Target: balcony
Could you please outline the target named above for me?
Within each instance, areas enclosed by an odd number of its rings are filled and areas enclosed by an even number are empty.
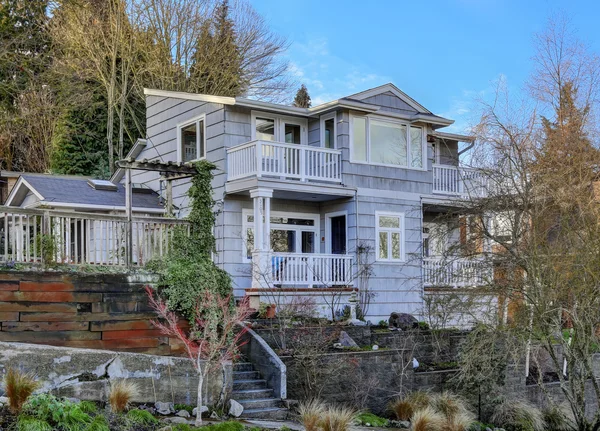
[[[444,287],[457,288],[482,286],[488,283],[493,275],[491,268],[488,263],[481,259],[448,258],[434,257],[432,258],[423,258],[423,283],[424,287]]]
[[[279,143],[268,141],[255,140],[232,148],[227,149],[227,169],[228,181],[252,177],[264,177],[305,182],[341,183],[341,151],[303,145]]]
[[[433,164],[433,193],[465,197],[484,197],[486,194],[486,188],[487,182],[485,176],[479,171],[475,169],[446,165]]]
[[[271,274],[273,286],[282,287],[292,286],[295,287],[334,287],[338,286],[345,287],[350,287],[353,283],[353,257],[349,255],[326,254],[274,253],[271,259],[272,263],[272,269]]]

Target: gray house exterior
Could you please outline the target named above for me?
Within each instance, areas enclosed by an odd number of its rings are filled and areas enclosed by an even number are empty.
[[[392,311],[421,314],[427,290],[432,287],[457,287],[455,281],[436,278],[430,270],[436,265],[436,248],[427,237],[436,214],[445,211],[466,193],[469,176],[466,169],[459,167],[459,141],[471,145],[473,138],[440,131],[454,122],[434,114],[390,83],[308,109],[244,99],[146,89],[147,137],[136,144],[128,156],[138,161],[149,160],[184,163],[204,158],[217,165],[213,183],[214,196],[220,206],[215,229],[217,245],[214,261],[232,276],[236,296],[251,295],[256,302],[293,301],[312,297],[324,313],[338,293],[341,299],[332,306],[341,308],[355,289],[368,290],[372,296],[367,318],[374,322],[388,318]],[[187,215],[189,178],[173,182],[173,199],[179,218]],[[134,171],[132,180],[162,194],[166,184],[156,172]],[[112,181],[123,181],[124,170],[117,170]],[[458,229],[448,235],[458,241]]]

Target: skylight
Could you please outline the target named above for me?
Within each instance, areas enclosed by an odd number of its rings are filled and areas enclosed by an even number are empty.
[[[118,186],[113,183],[112,182],[107,180],[93,179],[89,179],[88,182],[89,185],[96,190],[114,191],[118,191]]]

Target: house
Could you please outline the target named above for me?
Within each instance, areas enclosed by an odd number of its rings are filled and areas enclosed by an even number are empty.
[[[438,271],[442,266],[439,256],[447,245],[463,236],[459,226],[435,226],[436,215],[454,209],[465,194],[486,193],[476,173],[460,166],[460,156],[474,145],[474,138],[442,131],[454,121],[434,114],[391,83],[306,109],[248,99],[146,89],[147,136],[133,147],[128,156],[130,160],[185,164],[205,158],[218,166],[213,181],[214,198],[220,203],[215,230],[217,246],[214,261],[232,276],[236,296],[252,295],[253,299],[272,302],[274,298],[315,297],[320,304],[341,307],[355,288],[368,289],[371,299],[367,317],[373,322],[388,318],[393,311],[418,314],[422,311],[424,294],[434,288],[453,288],[477,284],[483,271],[473,259],[456,259],[449,270]],[[132,181],[155,191],[165,191],[168,185],[157,171],[132,171]],[[180,218],[187,214],[189,179],[172,181],[170,188]],[[433,239],[432,231],[447,229],[446,243]],[[111,179],[115,183],[123,181],[125,170],[120,168]]]

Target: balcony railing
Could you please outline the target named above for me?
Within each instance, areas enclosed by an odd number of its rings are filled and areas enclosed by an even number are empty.
[[[447,258],[433,257],[435,258],[423,258],[423,283],[425,287],[450,287],[454,288],[465,287],[473,287],[482,286],[490,282],[490,277],[492,277],[492,271],[489,263],[481,259]]]
[[[482,197],[486,195],[486,186],[487,182],[485,176],[479,171],[475,169],[446,165],[441,165],[433,164],[433,193],[475,197]]]
[[[227,150],[227,158],[228,180],[232,180],[254,176],[259,177],[268,177],[304,181],[315,181],[341,183],[341,151],[303,145],[278,143],[267,141],[256,140]]]
[[[296,286],[319,287],[347,287],[353,284],[353,257],[349,255],[324,254],[275,253],[272,257],[272,281],[274,286]]]
[[[171,246],[175,227],[180,226],[189,232],[189,225],[186,221],[167,218],[133,217],[131,223],[124,216],[117,216],[5,207],[0,207],[0,229],[2,233],[2,242],[0,246],[0,259],[6,262],[33,263],[89,264],[115,266],[142,266],[150,260],[167,254]],[[131,239],[128,238],[131,228]]]

